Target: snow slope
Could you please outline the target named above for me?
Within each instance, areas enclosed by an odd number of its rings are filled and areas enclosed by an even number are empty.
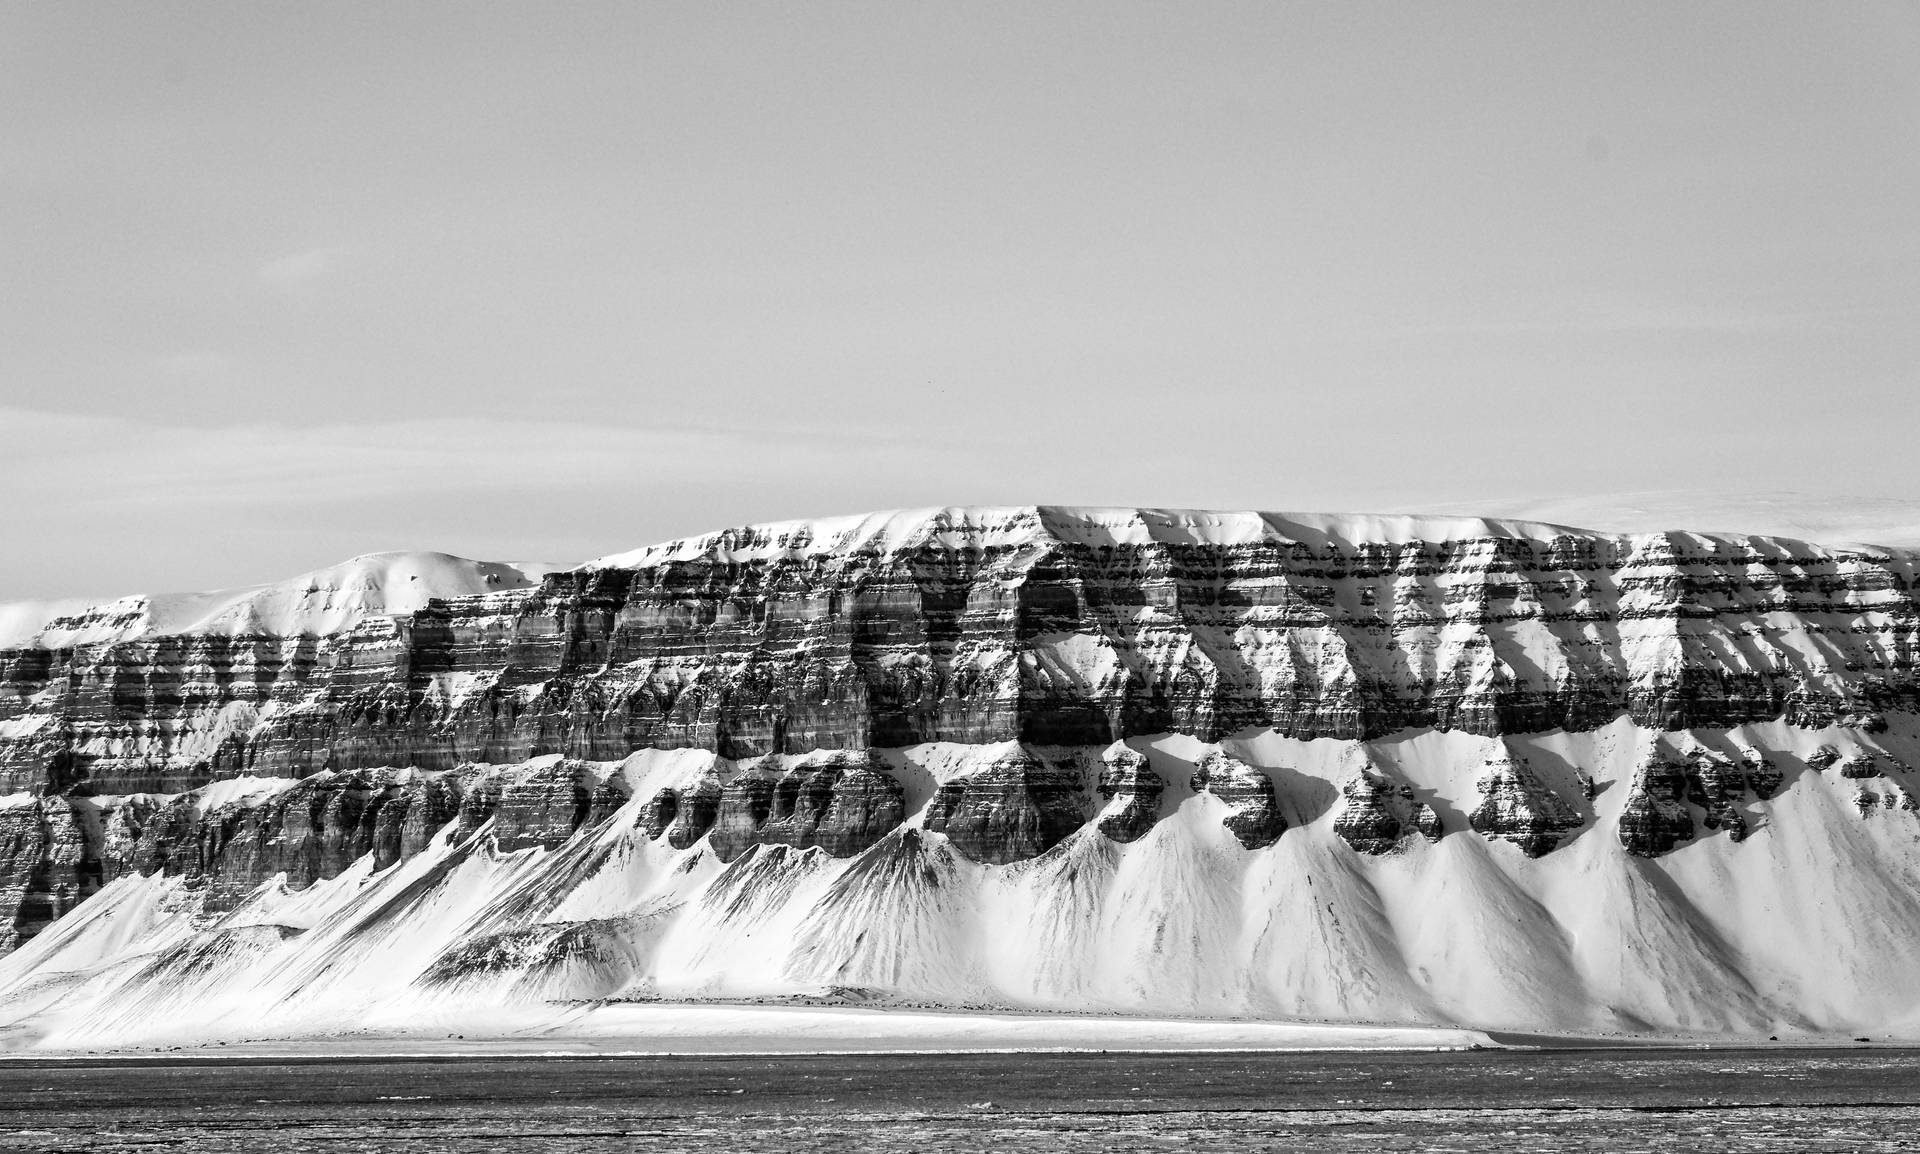
[[[146,636],[181,634],[292,636],[329,636],[349,629],[366,617],[405,614],[421,609],[429,599],[482,594],[538,584],[543,572],[564,568],[540,564],[476,561],[435,552],[389,552],[363,555],[329,567],[270,584],[198,593],[137,594],[102,603],[47,601],[0,604],[0,649],[33,646],[48,648],[120,642]]]
[[[1228,544],[1262,541],[1296,541],[1314,545],[1504,537],[1552,537],[1559,527],[1532,521],[1449,514],[1332,514],[1037,505],[1033,506],[963,506],[896,509],[858,515],[765,523],[727,529],[597,558],[578,568],[635,568],[697,558],[731,561],[906,550],[929,542],[946,548],[1015,546],[1050,540],[1097,546],[1154,542]]]
[[[284,873],[230,905],[177,867],[125,873],[0,960],[0,1042],[46,1050],[467,1032],[517,1038],[639,1039],[638,1049],[814,1028],[844,1041],[864,1010],[1119,1015],[1210,1023],[1192,1037],[1235,1038],[1242,1022],[1330,1024],[1365,1032],[1330,1037],[1449,1045],[1477,1030],[1753,1040],[1867,1035],[1920,1040],[1920,717],[1895,703],[1873,725],[1798,727],[1783,721],[1661,731],[1615,716],[1597,729],[1492,735],[1414,727],[1367,739],[1289,737],[1252,727],[1204,741],[1184,733],[1129,735],[1123,743],[1161,784],[1136,838],[1102,833],[1101,748],[927,742],[870,751],[899,785],[905,821],[847,857],[763,842],[728,860],[711,832],[675,848],[649,810],[670,790],[684,804],[705,784],[777,777],[822,763],[830,751],[733,759],[698,748],[639,749],[620,759],[400,770],[493,801],[476,820],[447,819],[419,852],[382,865],[372,852],[300,889]],[[665,559],[844,556],[937,540],[954,547],[1020,544],[1044,537],[1092,543],[1282,540],[1321,543],[1557,536],[1552,524],[1520,520],[1024,507],[916,510],[742,528],[614,555],[589,568],[655,565]],[[279,585],[173,599],[136,598],[42,623],[32,634],[43,646],[178,630],[274,636],[340,630],[426,598],[518,587],[514,569],[434,555],[377,555]],[[972,858],[932,819],[946,788],[1026,751],[1073,782],[1085,822],[1039,853],[1001,865]],[[1712,668],[1817,665],[1851,677],[1845,641],[1870,614],[1897,616],[1889,646],[1908,645],[1910,613],[1881,611],[1911,587],[1906,568],[1812,625],[1791,607],[1761,614],[1767,637],[1714,633]],[[1559,847],[1536,857],[1475,817],[1499,799],[1490,765],[1526,765],[1578,820]],[[1734,801],[1744,838],[1709,812],[1709,798],[1648,799],[1648,765],[1763,760],[1779,770],[1778,789],[1745,790]],[[1592,645],[1616,645],[1657,675],[1682,623],[1641,587],[1621,596],[1632,612],[1594,618],[1585,600],[1569,601],[1563,619],[1597,621]],[[1377,778],[1433,815],[1432,835],[1403,831],[1387,853],[1358,853],[1339,828],[1360,784]],[[237,777],[203,786],[180,804],[206,821],[178,856],[216,853],[250,810],[292,793],[283,779]],[[1239,805],[1202,778],[1224,754],[1269,785],[1286,828],[1251,845],[1225,824]],[[1451,628],[1489,672],[1512,681],[1561,650],[1522,634],[1469,648],[1474,635],[1444,620],[1407,653],[1437,661]],[[1053,677],[1096,683],[1110,674],[1111,648],[1071,630],[1027,640],[1032,661]],[[1632,825],[1651,813],[1685,820],[1681,845],[1650,852]],[[953,1040],[968,1030],[948,1024],[901,1025],[902,1036]],[[579,770],[550,796],[522,790],[557,769]],[[782,1002],[782,1010],[702,1017],[713,1006]],[[575,815],[548,841],[508,833]],[[1039,1040],[1023,1025],[981,1036]],[[1673,544],[1657,538],[1631,544],[1645,553]]]
[[[1864,543],[1887,547],[1920,548],[1920,501],[1894,498],[1823,497],[1791,492],[1734,493],[1702,490],[1661,490],[1657,491],[1572,497],[1526,498],[1477,502],[1471,507],[1480,514],[1573,525],[1615,534],[1650,533],[1676,529],[1770,535],[1829,544]]]
[[[1756,830],[1742,842],[1712,831],[1659,858],[1626,853],[1618,832],[1634,769],[1655,745],[1691,739],[1642,731],[1623,719],[1594,732],[1497,738],[1427,731],[1376,741],[1299,741],[1253,730],[1215,746],[1177,735],[1129,741],[1168,784],[1152,831],[1129,845],[1109,841],[1090,823],[1039,857],[998,867],[967,860],[924,824],[931,788],[1003,753],[999,747],[923,746],[885,752],[900,779],[923,781],[907,823],[865,853],[844,859],[764,844],[725,864],[704,841],[678,851],[643,831],[644,801],[713,758],[697,751],[642,751],[598,770],[633,791],[627,805],[551,848],[499,849],[493,820],[462,837],[451,823],[425,853],[381,870],[369,858],[300,892],[271,880],[230,912],[202,912],[201,897],[178,878],[124,876],[0,963],[0,1039],[57,1050],[366,1035],[392,1038],[467,1033],[523,1038],[617,1038],[655,1050],[707,1028],[634,1010],[660,1003],[806,999],[853,1006],[1140,1015],[1227,1024],[1244,1020],[1718,1039],[1920,1037],[1920,990],[1910,966],[1920,942],[1920,817],[1881,801],[1916,785],[1905,765],[1920,756],[1920,732],[1799,731],[1778,723],[1692,736],[1717,748],[1762,747],[1787,770],[1783,790],[1746,806]],[[1577,764],[1597,779],[1590,819],[1567,845],[1539,859],[1464,828],[1489,754],[1525,758],[1549,774]],[[1363,763],[1408,784],[1442,816],[1440,840],[1411,837],[1386,856],[1357,855],[1334,835],[1340,789]],[[1272,847],[1247,850],[1221,826],[1225,804],[1186,785],[1192,765],[1220,749],[1273,778],[1291,826]],[[1816,767],[1821,745],[1898,764],[1891,777],[1859,782]],[[714,1029],[756,1048],[739,1024]],[[1452,1044],[1409,1034],[1395,1044]]]

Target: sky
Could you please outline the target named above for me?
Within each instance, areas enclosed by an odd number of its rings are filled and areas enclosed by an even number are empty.
[[[916,505],[1053,503],[1386,511],[1673,489],[1920,497],[1911,454],[1920,412],[1920,7],[1909,3],[1093,3],[58,4],[0,1],[0,600],[230,586],[276,579],[377,549],[433,549],[486,559],[572,562],[731,524]]]

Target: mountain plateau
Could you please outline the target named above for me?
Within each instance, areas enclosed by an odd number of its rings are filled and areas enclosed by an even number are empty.
[[[379,554],[254,590],[0,610],[0,1025],[0,1038],[60,1049],[186,1038],[286,1036],[621,1001],[833,997],[875,1002],[1600,1033],[1920,1035],[1920,825],[1917,552],[1732,533],[1607,534],[1524,520],[1028,507],[927,509],[736,528],[548,572],[429,554]]]

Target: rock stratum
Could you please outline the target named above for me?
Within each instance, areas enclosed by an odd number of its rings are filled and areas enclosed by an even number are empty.
[[[1725,533],[1612,535],[1524,521],[1041,507],[931,509],[731,529],[550,572],[427,554],[380,554],[258,588],[0,616],[0,946],[0,1040],[60,1049],[126,1045],[172,1038],[270,1037],[549,1011],[593,1001],[791,997],[1612,1033],[1920,1035],[1920,892],[1916,553]]]

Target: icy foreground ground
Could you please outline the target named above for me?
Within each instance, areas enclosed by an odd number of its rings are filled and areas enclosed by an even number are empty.
[[[786,1048],[1195,1047],[1485,1044],[1484,1030],[1796,1041],[1920,1036],[1920,779],[1914,556],[1736,534],[1611,536],[1536,522],[1033,508],[913,511],[742,529],[617,555],[551,576],[435,555],[383,555],[261,589],[192,598],[139,598],[47,616],[0,647],[0,765],[19,789],[0,806],[0,893],[18,949],[0,960],[0,1039],[44,1051],[357,1038],[384,1046],[457,1036],[631,1051]]]
[[[1148,1149],[1316,1151],[1320,1154],[1636,1150],[1845,1152],[1908,1150],[1920,1112],[1920,1054],[1875,1048],[1839,1051],[1484,1051],[1473,1053],[898,1054],[552,1060],[492,1054],[455,1060],[227,1061],[201,1051],[188,1060],[0,1062],[0,1149],[257,1151],[289,1143],[321,1149],[585,1152],[614,1149],[840,1151],[902,1152],[1044,1151],[1050,1154]]]

